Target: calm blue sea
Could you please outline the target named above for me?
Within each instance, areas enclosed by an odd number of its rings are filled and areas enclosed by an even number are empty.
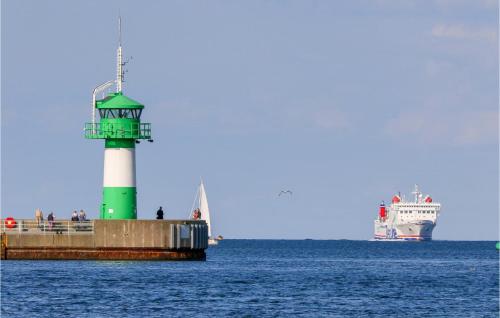
[[[499,317],[499,255],[494,242],[458,242],[438,241],[417,243],[413,242],[392,242],[291,240],[224,240],[219,246],[208,249],[207,262],[123,262],[69,261],[2,261],[1,266],[1,317],[194,317],[280,317],[284,316],[331,317]]]

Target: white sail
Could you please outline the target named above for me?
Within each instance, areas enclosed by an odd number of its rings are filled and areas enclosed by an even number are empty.
[[[201,214],[201,219],[206,221],[208,228],[208,237],[210,238],[212,237],[211,228],[210,213],[208,205],[207,197],[204,186],[203,181],[201,181],[199,189],[199,195],[198,193],[199,201],[199,207]]]

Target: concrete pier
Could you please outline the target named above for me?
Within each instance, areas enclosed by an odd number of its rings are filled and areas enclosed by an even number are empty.
[[[83,224],[65,220],[58,220],[55,226],[50,228],[45,224],[39,225],[33,220],[19,220],[15,227],[7,228],[3,219],[2,221],[1,246],[1,258],[7,260],[19,259],[42,260],[183,260],[205,260],[205,250],[208,246],[207,224],[203,221],[185,220],[95,220]]]

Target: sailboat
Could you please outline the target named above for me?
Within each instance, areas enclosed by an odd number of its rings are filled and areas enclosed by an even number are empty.
[[[203,220],[207,223],[208,231],[208,245],[217,245],[218,241],[212,235],[212,228],[208,203],[207,197],[204,185],[203,180],[200,180],[200,184],[196,194],[192,209],[193,212],[192,217],[194,219],[198,219]],[[197,204],[197,208],[194,208],[196,204]]]

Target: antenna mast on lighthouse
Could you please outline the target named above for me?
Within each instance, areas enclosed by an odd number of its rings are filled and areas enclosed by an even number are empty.
[[[116,87],[116,91],[118,92],[122,92],[123,74],[123,68],[124,64],[122,61],[122,46],[121,25],[121,17],[120,15],[118,20],[119,32],[119,45],[117,51],[117,72]]]

